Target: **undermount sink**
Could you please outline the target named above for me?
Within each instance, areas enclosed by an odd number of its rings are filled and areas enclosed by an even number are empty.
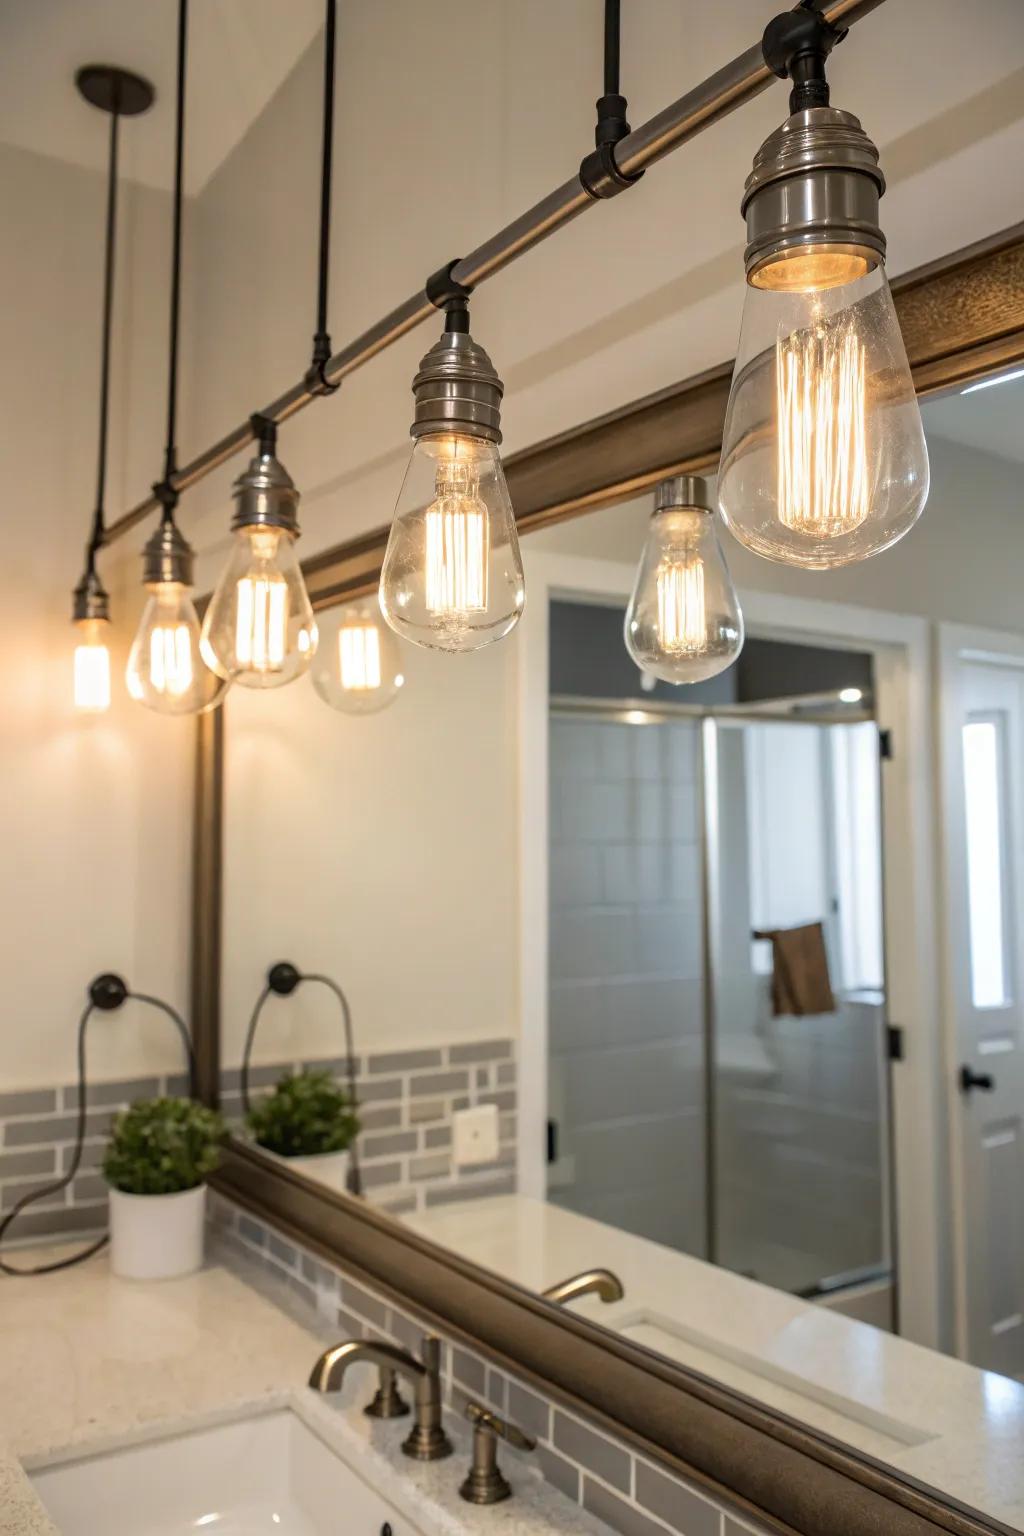
[[[347,1536],[379,1536],[386,1524],[396,1536],[418,1536],[417,1530],[291,1411],[281,1411],[61,1463],[32,1472],[30,1481],[63,1536],[184,1536],[185,1532],[224,1536],[335,1536],[343,1528]]]

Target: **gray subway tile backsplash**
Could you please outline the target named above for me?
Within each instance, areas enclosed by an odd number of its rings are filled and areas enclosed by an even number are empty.
[[[586,1470],[595,1474],[612,1487],[626,1493],[631,1491],[631,1459],[628,1453],[618,1445],[560,1410],[555,1410],[551,1441],[555,1448]]]
[[[437,1068],[443,1066],[443,1055],[441,1049],[422,1049],[374,1055],[369,1056],[367,1069],[370,1075]]]
[[[56,1091],[52,1089],[41,1089],[0,1093],[0,1119],[21,1115],[48,1113],[56,1109]]]
[[[442,1340],[442,1371],[448,1415],[461,1415],[469,1398],[483,1399],[538,1439],[535,1455],[513,1456],[504,1448],[513,1478],[540,1476],[624,1536],[762,1536],[752,1519],[734,1517],[728,1507],[669,1471],[640,1456],[602,1426],[601,1431],[585,1423],[585,1414],[550,1403],[534,1383],[520,1382],[504,1362],[501,1372],[471,1347]],[[321,1298],[333,1275],[340,1297],[336,1317],[340,1337],[383,1337],[417,1352],[426,1327],[414,1314],[385,1300],[317,1258]],[[311,1304],[313,1289],[301,1249],[293,1266],[284,1266],[273,1255],[263,1225],[216,1196],[211,1203],[211,1219],[229,1241],[287,1284],[292,1295]]]
[[[490,1041],[455,1044],[450,1047],[449,1059],[452,1064],[489,1062],[508,1058],[512,1052],[511,1042],[505,1039]]]
[[[461,1069],[443,1071],[421,1076],[414,1076],[410,1083],[410,1091],[413,1096],[435,1095],[453,1092],[464,1092],[469,1086],[469,1072]]]

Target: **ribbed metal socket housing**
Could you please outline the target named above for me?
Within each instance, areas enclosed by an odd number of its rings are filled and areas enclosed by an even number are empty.
[[[72,622],[79,622],[89,620],[110,620],[110,607],[109,596],[95,568],[88,567],[73,592]]]
[[[254,526],[279,528],[298,538],[300,532],[297,516],[299,493],[290,476],[278,459],[270,453],[261,453],[252,459],[246,469],[236,480],[233,487],[236,506],[232,521],[232,531]]]
[[[415,413],[410,432],[414,438],[448,431],[498,444],[501,440],[500,417],[503,384],[485,350],[474,341],[468,332],[445,331],[423,358],[413,381]]]
[[[658,483],[655,490],[654,514],[671,509],[700,509],[710,512],[714,511],[714,502],[707,479],[697,475],[681,474],[666,479]]]
[[[192,587],[194,583],[194,551],[175,523],[162,521],[147,541],[143,550],[143,581],[146,586],[171,583]]]
[[[746,183],[741,207],[747,223],[746,271],[749,282],[758,270],[783,252],[809,247],[849,248],[863,254],[871,267],[885,260],[885,239],[878,222],[879,200],[886,187],[876,147],[853,114],[830,107],[815,107],[792,114],[759,148]]]

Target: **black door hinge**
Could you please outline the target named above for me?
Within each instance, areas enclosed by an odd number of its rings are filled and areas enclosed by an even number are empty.
[[[558,1126],[556,1121],[549,1119],[547,1123],[547,1162],[550,1166],[558,1161]]]
[[[894,1025],[886,1025],[886,1034],[887,1054],[889,1061],[904,1061],[904,1033],[902,1027]]]
[[[879,728],[878,736],[879,740],[879,752],[881,760],[892,760],[894,756],[892,733],[891,729],[885,728]]]

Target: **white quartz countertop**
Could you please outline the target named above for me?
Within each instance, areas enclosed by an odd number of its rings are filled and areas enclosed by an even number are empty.
[[[72,1269],[47,1276],[0,1280],[0,1536],[53,1536],[56,1529],[32,1487],[25,1470],[266,1411],[289,1408],[428,1536],[611,1536],[606,1526],[576,1507],[534,1473],[517,1477],[515,1498],[494,1509],[476,1509],[458,1498],[458,1485],[469,1458],[468,1431],[456,1442],[456,1455],[443,1463],[420,1465],[401,1456],[396,1425],[368,1419],[361,1411],[369,1383],[364,1375],[328,1397],[310,1391],[305,1383],[320,1348],[337,1338],[337,1327],[308,1328],[265,1294],[266,1287],[234,1255],[186,1278],[156,1283],[125,1282],[112,1277],[104,1254]],[[19,1262],[32,1262],[33,1253],[19,1252]]]
[[[415,1230],[480,1265],[537,1292],[589,1267],[610,1267],[624,1283],[624,1300],[606,1305],[589,1296],[571,1304],[575,1311],[839,1440],[1015,1529],[1024,1529],[1024,1384],[978,1369],[845,1316],[537,1199],[513,1194],[439,1207],[402,1219]]]

